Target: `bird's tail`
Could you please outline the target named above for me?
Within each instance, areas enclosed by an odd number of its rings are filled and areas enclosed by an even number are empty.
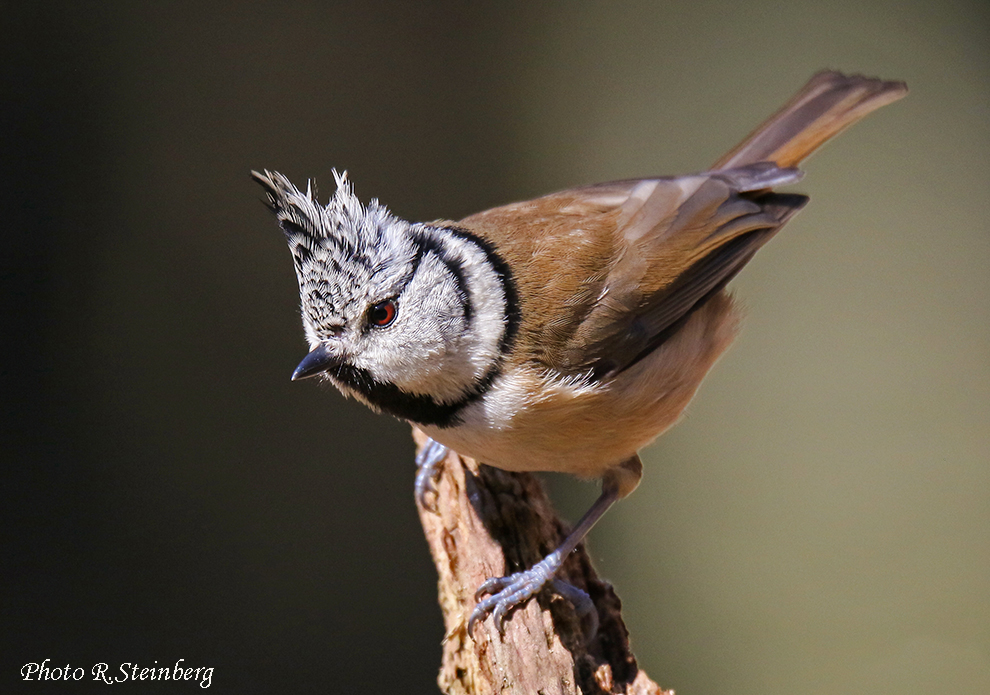
[[[768,160],[784,168],[796,166],[825,142],[846,128],[880,107],[903,97],[908,92],[904,82],[888,81],[856,75],[849,76],[833,71],[825,71],[817,74],[789,101],[738,145],[716,162],[712,169],[728,169]]]

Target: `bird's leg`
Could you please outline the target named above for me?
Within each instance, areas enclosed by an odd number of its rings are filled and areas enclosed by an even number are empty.
[[[475,597],[478,602],[468,621],[468,633],[472,632],[474,625],[490,613],[500,634],[504,634],[504,620],[507,612],[537,594],[549,581],[555,590],[573,603],[579,615],[594,615],[594,629],[588,634],[593,635],[597,628],[597,612],[587,593],[554,577],[569,553],[573,551],[595,524],[621,495],[621,480],[616,476],[607,474],[603,481],[601,494],[559,546],[531,568],[505,577],[489,579],[480,586]]]
[[[435,500],[432,505],[427,503],[427,494],[432,493],[436,496],[435,482],[440,473],[440,465],[448,455],[448,448],[429,437],[425,444],[417,455],[416,459],[417,471],[415,481],[415,496],[417,501],[423,508],[435,511]]]

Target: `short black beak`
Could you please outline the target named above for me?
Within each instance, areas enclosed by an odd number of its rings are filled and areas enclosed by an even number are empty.
[[[337,363],[337,359],[330,354],[325,347],[321,345],[314,349],[304,357],[295,370],[292,375],[291,380],[294,381],[311,377],[321,373],[332,367]]]

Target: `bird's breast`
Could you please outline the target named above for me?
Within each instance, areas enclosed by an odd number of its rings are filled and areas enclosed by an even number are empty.
[[[499,374],[483,397],[464,408],[456,424],[448,427],[421,426],[428,435],[459,453],[504,470],[565,472],[587,478],[600,477],[609,469],[632,456],[678,420],[708,371],[736,335],[738,319],[730,299],[723,291],[704,304],[671,338],[634,366],[607,380],[565,376],[533,363],[517,364]]]

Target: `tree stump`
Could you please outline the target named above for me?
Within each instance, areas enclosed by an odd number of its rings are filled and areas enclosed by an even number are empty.
[[[450,452],[436,486],[435,509],[418,509],[439,577],[438,591],[446,632],[438,684],[449,695],[513,694],[524,695],[594,695],[617,693],[629,695],[673,695],[673,691],[664,691],[638,668],[621,615],[621,603],[610,585],[598,578],[582,545],[568,557],[558,577],[586,591],[596,605],[600,627],[590,642],[570,603],[546,590],[508,614],[503,637],[489,618],[476,625],[473,635],[467,635],[467,621],[475,605],[474,592],[488,577],[501,576],[532,566],[560,543],[567,530],[556,514],[538,479],[531,474],[503,472]],[[427,438],[414,428],[416,444],[421,447]]]

